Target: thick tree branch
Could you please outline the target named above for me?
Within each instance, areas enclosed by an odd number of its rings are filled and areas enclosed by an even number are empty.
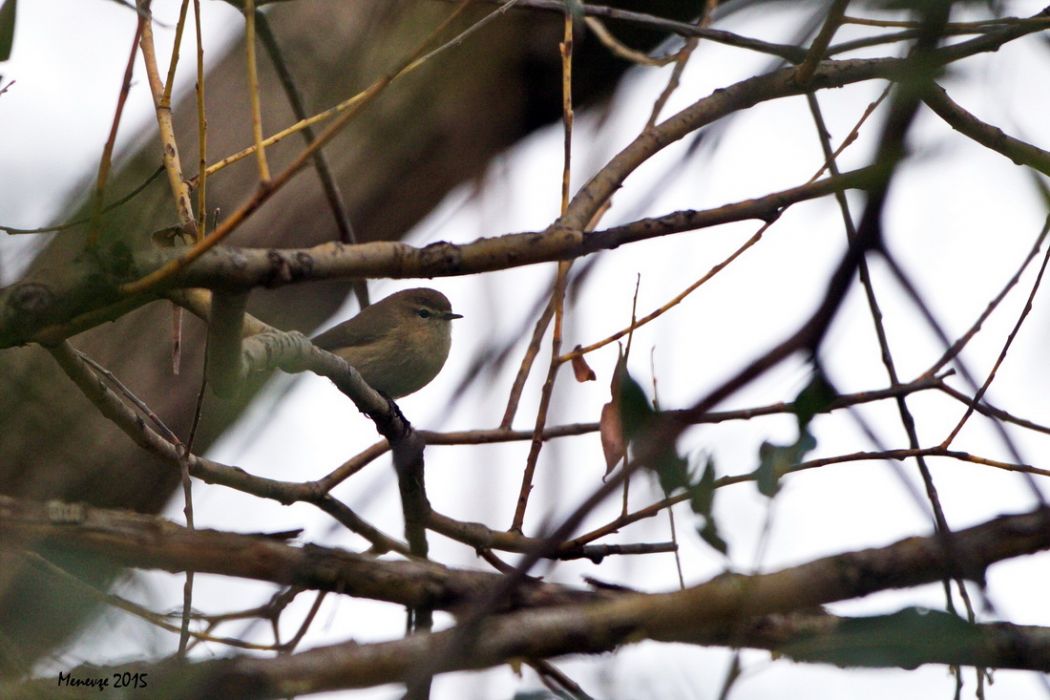
[[[940,536],[914,537],[883,547],[839,554],[773,573],[749,576],[724,575],[685,590],[659,594],[624,594],[602,602],[527,611],[485,619],[477,627],[478,634],[466,642],[455,629],[376,644],[344,643],[277,658],[232,658],[185,664],[137,664],[120,668],[85,668],[74,672],[89,676],[107,675],[123,669],[148,674],[151,681],[184,697],[267,698],[404,681],[420,666],[439,658],[439,672],[482,669],[518,658],[545,658],[574,653],[601,653],[641,639],[686,643],[761,647],[796,652],[804,660],[830,660],[841,649],[841,643],[822,647],[819,636],[845,632],[843,622],[810,615],[792,629],[785,623],[778,628],[775,616],[893,588],[912,587],[960,574],[979,583],[992,563],[1050,548],[1050,509],[1040,509],[1023,515],[1003,516],[955,533],[955,551],[947,557]],[[960,620],[953,623],[964,643],[920,646],[907,659],[908,667],[923,663],[975,664],[986,667],[1050,670],[1050,634],[1046,629],[1004,625],[970,625]],[[19,697],[56,682],[50,679],[27,685],[0,687],[6,697]],[[880,663],[891,665],[903,662],[892,654]],[[930,631],[944,635],[939,621]]]
[[[499,574],[450,569],[440,564],[415,559],[394,561],[318,545],[295,546],[269,536],[189,529],[161,517],[52,501],[46,504],[16,500],[0,494],[0,549],[30,548],[45,539],[53,550],[100,554],[124,566],[177,572],[192,571],[239,577],[414,606],[425,605],[444,610],[453,610],[478,600],[502,580]],[[610,595],[531,580],[506,601],[504,610],[606,600]]]
[[[379,531],[361,519],[350,509],[317,487],[316,483],[297,483],[280,481],[252,475],[239,468],[221,464],[193,454],[184,455],[181,449],[147,425],[136,412],[108,387],[66,342],[51,349],[52,355],[69,377],[106,418],[110,420],[137,444],[170,464],[173,470],[179,470],[184,459],[191,475],[208,483],[219,484],[261,497],[273,499],[286,504],[298,501],[310,502],[331,515],[349,529],[368,539],[377,551],[407,551],[405,545]],[[345,369],[347,365],[339,357],[317,350],[319,356],[327,355],[336,368],[341,363]],[[345,381],[364,383],[358,375],[355,380],[352,376]],[[394,418],[392,424],[399,425],[404,418]],[[378,397],[384,409],[389,409],[388,405]],[[376,393],[364,385],[369,392]]]
[[[770,100],[873,79],[904,80],[915,68],[909,57],[821,61],[806,86],[798,84],[793,66],[747,79],[710,94],[642,134],[608,162],[575,196],[564,216],[546,231],[479,240],[469,245],[436,244],[420,250],[401,244],[368,244],[350,247],[351,255],[343,255],[344,247],[329,245],[283,255],[274,251],[240,251],[227,254],[210,264],[203,261],[217,256],[206,255],[168,282],[168,286],[223,288],[221,276],[228,275],[225,288],[235,290],[255,286],[276,286],[296,281],[334,277],[424,277],[458,275],[576,257],[649,237],[640,232],[637,238],[583,233],[589,220],[635,169],[664,147],[725,116]],[[88,260],[81,261],[81,269],[45,285],[38,281],[12,286],[0,292],[0,348],[25,343],[46,329],[121,300],[116,287],[175,258],[173,253],[156,252],[141,269],[120,271],[110,283],[101,284],[100,271]],[[983,52],[996,50],[1006,42],[1043,28],[1037,21],[1010,26],[927,53],[929,67],[940,66]],[[767,207],[740,212],[741,219],[770,214]],[[1040,18],[1050,14],[1050,7],[1034,16]],[[656,236],[674,232],[660,228]],[[244,274],[245,265],[254,273]]]

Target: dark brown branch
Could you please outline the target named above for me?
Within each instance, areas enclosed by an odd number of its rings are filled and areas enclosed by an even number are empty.
[[[1050,175],[1050,153],[1031,144],[1006,134],[999,128],[982,121],[953,101],[940,85],[933,85],[923,96],[924,103],[955,130],[990,149],[1002,154],[1018,165],[1027,165],[1046,175]]]
[[[271,287],[311,280],[364,276],[416,277],[457,276],[579,257],[667,235],[751,219],[766,221],[776,219],[787,206],[842,190],[866,187],[871,184],[871,169],[862,169],[767,195],[706,210],[687,210],[590,233],[555,226],[545,231],[517,233],[479,239],[469,244],[435,243],[419,249],[399,242],[378,242],[352,246],[329,242],[309,249],[273,250],[218,248],[206,253],[192,266],[176,277],[178,286],[205,287],[213,285],[229,288]],[[177,253],[161,251],[150,254],[151,265],[177,257]]]
[[[488,618],[477,624],[477,634],[465,645],[449,646],[461,640],[455,629],[376,644],[343,643],[276,658],[233,658],[186,664],[133,664],[135,672],[146,672],[161,688],[186,688],[186,697],[272,698],[403,681],[421,666],[440,659],[439,672],[487,668],[517,658],[548,658],[568,654],[608,652],[624,644],[647,639],[670,642],[792,649],[787,641],[814,641],[814,635],[832,635],[843,622],[818,615],[803,615],[791,623],[783,615],[836,601],[866,596],[877,591],[923,585],[957,573],[981,583],[990,564],[1050,548],[1050,510],[1041,509],[1026,514],[1000,517],[954,534],[955,553],[946,557],[940,536],[912,537],[885,547],[845,553],[776,572],[750,576],[724,575],[685,590],[659,594],[621,594],[610,600],[575,606],[547,608]],[[926,648],[926,657],[909,659],[909,667],[922,663],[973,664],[990,667],[1050,670],[1050,633],[1046,629],[1008,625],[972,625],[958,621],[969,632],[967,645]],[[55,687],[53,678],[34,685],[0,687],[5,697],[15,697],[41,687]],[[89,675],[107,675],[121,668],[87,668],[76,671]],[[824,660],[819,644],[810,644],[807,660]]]
[[[164,284],[168,287],[225,287],[232,290],[335,277],[428,277],[466,274],[586,255],[606,247],[644,239],[605,240],[583,233],[589,221],[634,170],[661,149],[731,113],[771,100],[873,79],[900,80],[914,74],[915,66],[909,57],[821,61],[807,86],[798,85],[793,67],[746,79],[710,94],[642,134],[606,164],[575,196],[565,217],[546,231],[479,240],[464,246],[440,243],[419,250],[403,244],[375,243],[346,247],[330,245],[284,253],[272,251],[209,252]],[[70,274],[56,284],[24,283],[0,291],[0,348],[24,343],[49,326],[65,324],[72,318],[118,301],[116,279],[112,288],[99,288],[97,271],[86,269],[79,274]],[[1026,22],[991,31],[980,37],[928,52],[927,58],[931,68],[996,49],[1007,42],[1042,28],[1038,22]],[[178,257],[180,253],[160,251],[142,261],[135,273],[144,273]]]
[[[704,38],[714,42],[776,56],[792,63],[797,63],[805,58],[806,50],[800,47],[763,41],[726,31],[699,26],[694,23],[677,21],[649,14],[612,7],[580,2],[578,6],[585,16],[627,22],[643,27],[676,35],[686,38]],[[516,7],[564,14],[565,8],[564,0],[518,0]],[[473,0],[493,4],[503,4],[507,0]]]
[[[140,417],[92,372],[85,360],[76,353],[67,342],[50,349],[52,355],[65,372],[102,414],[116,425],[138,445],[169,463],[174,470],[182,469],[184,463],[191,475],[209,483],[219,484],[261,497],[273,499],[286,504],[298,501],[310,502],[327,512],[348,528],[369,540],[377,551],[406,551],[405,545],[389,537],[367,524],[349,509],[313,484],[286,482],[251,475],[241,469],[221,464],[192,454],[184,456],[181,450],[147,425]]]
[[[566,543],[561,547],[549,548],[545,538],[529,537],[514,531],[494,530],[481,523],[456,520],[431,510],[426,524],[431,529],[450,538],[481,550],[493,549],[510,552],[527,553],[544,550],[544,556],[558,560],[588,559],[596,563],[610,555],[634,555],[676,551],[677,547],[671,542],[616,544],[588,544]]]
[[[499,574],[450,569],[440,564],[415,560],[392,561],[338,549],[312,545],[294,546],[278,538],[201,529],[191,530],[160,517],[53,501],[46,504],[18,500],[0,495],[0,549],[31,548],[45,539],[52,550],[99,554],[123,566],[179,572],[186,570],[252,579],[277,584],[337,593],[412,606],[425,605],[452,611],[480,598],[502,580]],[[598,600],[609,596],[533,580],[519,591],[520,595],[506,601],[506,610],[524,607],[567,604]]]

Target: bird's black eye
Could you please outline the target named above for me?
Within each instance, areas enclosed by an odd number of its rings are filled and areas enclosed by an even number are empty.
[[[425,319],[431,317],[431,312],[425,308],[421,308],[417,310],[418,316]]]

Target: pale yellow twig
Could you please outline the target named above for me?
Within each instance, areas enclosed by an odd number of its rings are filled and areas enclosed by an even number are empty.
[[[127,295],[141,293],[160,283],[188,265],[219,243],[285,184],[312,158],[314,153],[325,145],[353,119],[362,107],[373,99],[406,70],[423,53],[434,37],[440,33],[467,7],[468,3],[461,3],[420,45],[407,61],[400,67],[376,81],[364,92],[354,108],[344,113],[330,125],[281,172],[269,182],[263,182],[254,195],[231,214],[208,235],[187,251],[185,255],[166,264],[139,279],[120,286],[120,292]]]
[[[164,87],[163,100],[166,105],[170,106],[175,75],[180,54],[181,43],[186,19],[189,0],[183,0],[180,8],[180,12],[176,27],[171,57],[169,64],[168,72]]]
[[[244,12],[246,23],[246,38],[247,72],[251,111],[253,143],[259,172],[260,182],[264,184],[270,182],[270,174],[264,148],[262,144],[263,133],[257,63],[255,52],[255,0],[245,0]]]
[[[309,127],[327,120],[346,110],[358,107],[361,102],[371,99],[371,86],[340,103],[315,115],[301,120],[262,140],[260,146],[269,147]],[[409,62],[404,68],[397,72],[393,79],[397,79],[406,75],[417,69],[438,54],[458,45],[466,38],[509,10],[519,0],[509,0],[498,8],[447,42]],[[256,147],[253,145],[226,157],[208,167],[205,172],[210,175],[253,154]]]
[[[162,156],[165,169],[176,206],[176,212],[181,226],[196,237],[196,224],[193,213],[188,187],[182,177],[182,171],[171,113],[170,98],[160,77],[152,29],[152,17],[147,0],[137,0],[138,9],[146,16],[140,41],[140,48],[142,53],[149,85],[154,102],[158,125],[158,134],[162,144]]]

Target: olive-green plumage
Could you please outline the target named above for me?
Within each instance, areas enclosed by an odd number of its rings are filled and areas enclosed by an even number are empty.
[[[391,398],[399,398],[418,391],[437,375],[447,359],[451,342],[451,321],[462,316],[452,312],[450,302],[442,293],[430,288],[414,288],[395,293],[369,306],[352,318],[333,327],[313,339],[314,344],[343,358],[358,371],[369,385]]]

